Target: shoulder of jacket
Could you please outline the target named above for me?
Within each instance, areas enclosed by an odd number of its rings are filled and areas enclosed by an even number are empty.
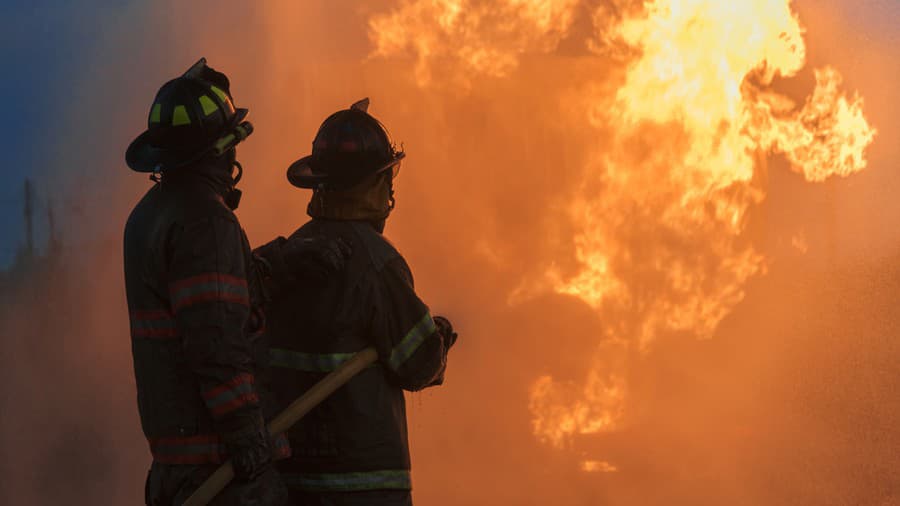
[[[175,212],[173,217],[175,221],[185,225],[206,221],[216,221],[221,220],[238,225],[239,221],[233,211],[227,207],[222,199],[219,195],[212,192],[207,192],[192,194],[183,194],[174,202]]]
[[[391,262],[398,259],[405,263],[402,256],[395,246],[382,234],[379,233],[366,223],[356,222],[348,222],[354,234],[364,249],[376,271],[381,271]]]
[[[354,256],[358,254],[363,255],[375,271],[382,271],[387,266],[399,263],[406,265],[402,255],[389,240],[366,223],[354,221],[343,221],[319,220],[313,219],[301,226],[291,237],[310,237],[320,235],[336,238],[341,237],[354,244]]]

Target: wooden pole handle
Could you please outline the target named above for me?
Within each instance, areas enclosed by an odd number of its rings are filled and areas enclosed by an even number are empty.
[[[377,361],[378,356],[374,348],[366,348],[356,354],[309,389],[286,408],[267,425],[268,430],[271,435],[283,433],[306,415],[310,411],[360,372]],[[183,504],[183,506],[206,506],[219,493],[227,486],[234,477],[234,469],[230,459],[218,468]]]

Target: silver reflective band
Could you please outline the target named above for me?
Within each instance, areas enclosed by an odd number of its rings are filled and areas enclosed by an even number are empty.
[[[269,352],[270,358],[270,366],[290,369],[307,372],[329,372],[333,371],[346,361],[355,355],[355,353],[344,353],[322,354],[303,353],[285,349],[273,348]]]
[[[399,344],[393,348],[389,361],[389,366],[396,371],[419,347],[426,338],[436,332],[436,327],[430,314],[427,310],[421,320],[410,330]]]
[[[283,473],[282,476],[288,487],[309,491],[356,491],[388,489],[411,490],[411,479],[409,470],[379,470],[377,471],[341,473]]]

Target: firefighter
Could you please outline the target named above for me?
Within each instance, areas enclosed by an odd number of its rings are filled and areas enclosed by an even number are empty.
[[[321,236],[344,240],[353,248],[345,269],[326,283],[320,292],[286,291],[270,302],[268,327],[272,389],[281,409],[355,353],[373,345],[380,355],[377,365],[364,370],[287,431],[294,455],[278,464],[294,505],[410,505],[412,501],[404,390],[415,391],[442,384],[448,351],[457,338],[447,318],[433,317],[425,303],[416,295],[409,266],[394,246],[382,235],[385,223],[394,206],[392,183],[404,154],[394,148],[383,125],[367,112],[367,98],[326,118],[315,137],[311,155],[296,161],[288,170],[288,180],[295,186],[314,190],[307,209],[311,219],[285,241]],[[278,257],[261,251],[262,256]]]
[[[133,141],[126,151],[126,163],[135,171],[150,174],[155,184],[132,211],[125,228],[124,263],[139,414],[153,459],[146,483],[145,504],[156,506],[180,505],[221,463],[230,458],[234,464],[236,479],[212,504],[278,506],[286,502],[286,490],[272,462],[290,454],[286,438],[270,438],[266,431],[261,406],[264,400],[256,378],[267,354],[262,336],[264,283],[279,275],[268,264],[255,261],[233,210],[239,205],[240,191],[235,188],[242,172],[234,146],[253,132],[246,118],[248,110],[235,108],[227,77],[211,68],[202,59],[181,76],[162,85],[150,109],[148,129]],[[335,242],[314,239],[285,245],[281,254],[290,260],[292,279],[323,279],[342,268],[343,252]]]

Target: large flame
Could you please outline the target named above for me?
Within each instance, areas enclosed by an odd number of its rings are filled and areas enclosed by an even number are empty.
[[[574,274],[551,265],[537,284],[581,299],[601,313],[607,325],[599,335],[594,365],[583,382],[559,381],[545,374],[532,385],[530,406],[535,434],[544,441],[563,446],[573,435],[618,429],[627,419],[627,358],[646,350],[656,340],[670,333],[689,333],[699,338],[710,338],[723,318],[743,299],[746,280],[764,271],[767,261],[743,235],[751,207],[765,198],[765,155],[780,154],[810,182],[852,174],[866,167],[864,152],[876,133],[863,116],[860,99],[843,96],[838,72],[831,68],[815,70],[816,87],[801,106],[772,88],[776,79],[794,77],[805,65],[803,30],[789,0],[658,0],[645,2],[616,1],[594,9],[595,36],[588,46],[600,57],[627,57],[622,80],[611,94],[604,75],[575,95],[570,129],[593,131],[597,141],[593,160],[583,168],[582,183],[576,194],[567,196],[568,215],[576,231],[574,253],[580,267]],[[407,2],[395,12],[372,19],[370,25],[378,56],[387,56],[411,49],[418,61],[418,81],[422,86],[434,85],[436,68],[451,76],[504,78],[526,54],[551,52],[566,36],[578,8],[588,13],[589,4],[571,0],[477,2],[462,0],[421,0]]]
[[[555,48],[573,21],[574,9],[580,0],[502,0],[489,2],[469,0],[425,0],[405,3],[402,7],[388,15],[376,16],[369,22],[377,55],[386,56],[410,50],[417,56],[416,76],[421,85],[435,84],[437,76],[444,83],[465,87],[471,84],[470,77],[481,75],[497,77],[505,76],[518,65],[520,56],[527,51],[549,52]]]

